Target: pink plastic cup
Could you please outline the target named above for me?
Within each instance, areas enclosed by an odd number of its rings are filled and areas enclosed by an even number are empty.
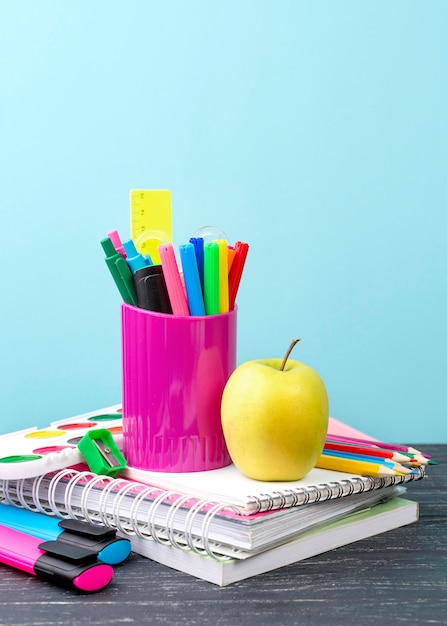
[[[122,310],[123,421],[124,454],[130,466],[147,470],[171,472],[186,472],[216,469],[231,463],[226,446],[221,425],[220,406],[224,386],[236,366],[237,309],[225,314],[206,316],[180,316],[158,313],[124,304]]]

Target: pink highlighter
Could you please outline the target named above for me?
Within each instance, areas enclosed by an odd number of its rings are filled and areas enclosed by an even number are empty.
[[[39,577],[52,583],[80,591],[91,593],[101,590],[112,581],[114,570],[110,565],[98,562],[96,553],[74,545],[66,544],[60,541],[48,541],[44,542],[40,539],[19,531],[0,525],[0,562]]]

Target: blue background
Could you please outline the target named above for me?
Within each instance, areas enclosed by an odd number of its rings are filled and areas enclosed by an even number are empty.
[[[238,361],[283,355],[293,337],[303,337],[292,356],[316,368],[326,382],[333,416],[389,441],[447,442],[445,399],[447,303],[446,293],[447,3],[440,1],[305,1],[291,0],[78,2],[3,0],[0,4],[0,169],[2,285],[0,316],[0,370],[1,432],[37,426],[121,401],[119,296],[104,263],[100,241],[112,228],[129,237],[129,191],[133,188],[163,188],[172,190],[174,242],[180,245],[200,226],[212,224],[251,245],[239,294]]]

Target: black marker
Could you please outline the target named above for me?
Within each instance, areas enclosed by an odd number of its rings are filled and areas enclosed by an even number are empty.
[[[133,276],[137,295],[137,306],[144,309],[167,314],[172,314],[172,309],[162,267],[161,265],[152,265],[137,270]]]

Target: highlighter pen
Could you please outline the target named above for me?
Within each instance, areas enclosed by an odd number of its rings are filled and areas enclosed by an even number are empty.
[[[129,556],[131,549],[130,540],[116,537],[116,530],[97,524],[93,524],[79,520],[69,519],[60,519],[28,510],[0,503],[0,523],[8,527],[46,541],[52,541],[56,540],[90,550],[96,554],[99,561],[113,565],[123,562]]]
[[[172,314],[172,309],[162,267],[161,265],[150,265],[136,271],[134,275],[134,281],[136,289],[137,301],[137,306],[144,309],[167,314]]]
[[[238,241],[235,245],[235,256],[229,274],[229,309],[233,310],[235,303],[236,297],[241,279],[249,247],[247,243]]]
[[[127,293],[130,304],[136,305],[136,293],[132,275],[132,273],[127,262],[124,258],[120,256],[120,258],[115,259],[115,266],[117,269]]]
[[[131,272],[125,260],[120,253],[116,251],[110,238],[104,238],[100,242],[106,256],[105,261],[114,281],[124,301],[129,304],[136,304],[136,295],[134,298],[132,290],[129,290],[129,283],[123,279],[123,273],[125,276],[126,272],[122,268],[122,263],[124,263],[131,280],[132,280]]]
[[[227,313],[229,310],[229,289],[228,266],[228,245],[226,240],[216,240],[219,247],[219,313]]]
[[[213,242],[206,242],[204,246],[204,298],[206,314],[211,315],[219,314],[220,309],[219,278],[219,247],[217,243]]]
[[[112,581],[114,570],[110,565],[98,562],[94,552],[58,541],[42,542],[40,539],[13,529],[0,525],[0,562],[48,581],[68,588],[90,593],[98,591],[107,586]]]
[[[180,253],[188,301],[188,305],[191,315],[196,316],[205,316],[205,311],[202,290],[195,251],[193,243],[188,243],[180,245]]]
[[[233,246],[228,246],[228,272],[230,272],[232,265],[236,252]]]
[[[186,316],[190,316],[185,290],[180,275],[175,255],[174,248],[172,243],[168,243],[159,245],[158,249],[171,304],[174,315]]]
[[[120,253],[125,259],[126,257],[126,252],[121,241],[119,234],[117,230],[114,230],[107,233],[107,236],[111,241],[116,251]]]
[[[133,275],[137,270],[149,265],[152,265],[152,261],[149,255],[144,256],[139,252],[137,250],[133,241],[129,240],[125,242],[124,241],[123,246],[126,253],[126,261],[129,266]]]

